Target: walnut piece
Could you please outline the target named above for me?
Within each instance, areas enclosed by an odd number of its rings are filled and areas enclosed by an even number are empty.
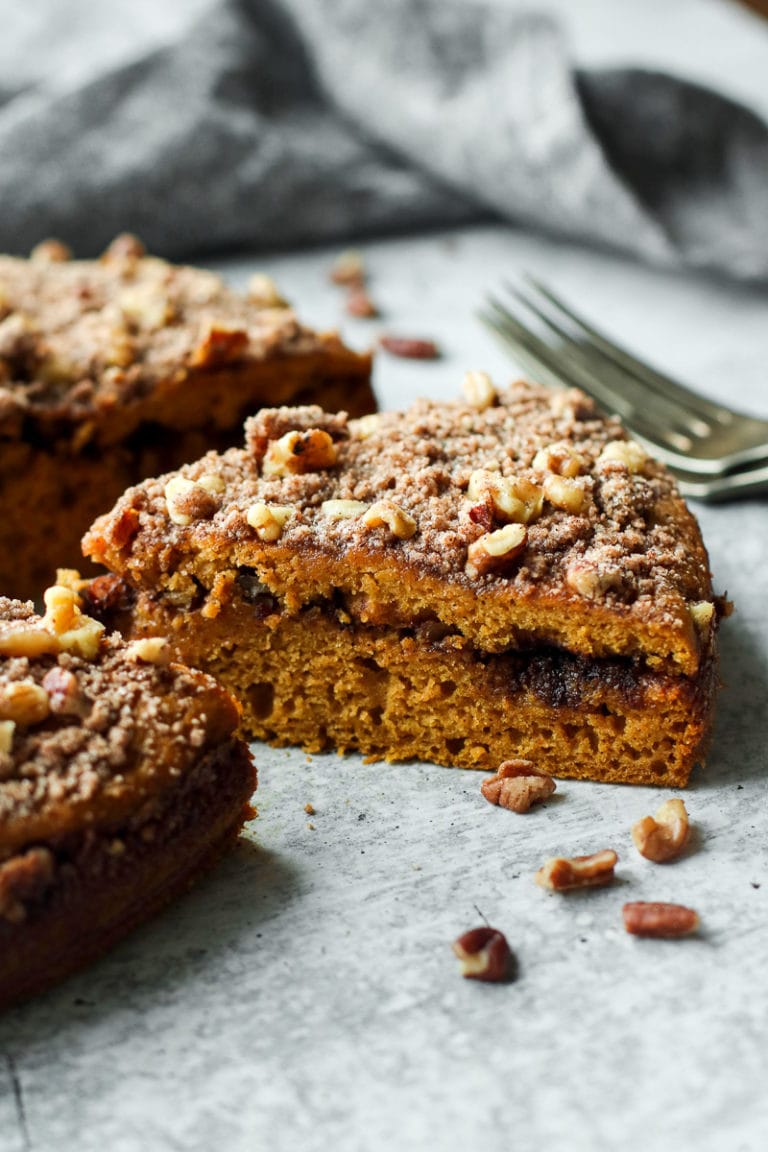
[[[572,514],[577,515],[583,511],[589,500],[588,493],[578,480],[553,473],[544,476],[542,488],[545,498],[554,506]]]
[[[288,307],[288,303],[281,295],[274,280],[268,275],[263,273],[255,273],[249,279],[247,289],[248,300],[260,307],[282,309]]]
[[[157,665],[168,665],[171,660],[171,647],[167,639],[163,637],[148,637],[134,640],[128,643],[126,650],[126,658],[131,661]]]
[[[424,360],[440,359],[440,350],[435,342],[427,339],[392,335],[382,335],[379,341],[381,347],[392,355],[400,358]]]
[[[634,844],[642,856],[655,862],[666,862],[677,858],[682,852],[689,838],[689,818],[684,802],[676,798],[665,801],[657,811],[655,817],[649,816],[644,817],[633,826],[631,834]]]
[[[475,501],[490,500],[496,517],[504,522],[526,524],[538,518],[541,512],[544,494],[542,488],[523,477],[504,477],[490,470],[480,469],[471,473],[467,490],[468,499]]]
[[[362,518],[363,525],[368,528],[387,527],[394,536],[399,539],[409,539],[417,532],[417,524],[414,518],[397,504],[389,500],[382,500],[372,504]]]
[[[215,367],[242,359],[248,347],[249,339],[247,331],[242,328],[228,327],[222,324],[212,323],[192,353],[189,362],[192,367],[204,368]]]
[[[634,935],[657,938],[677,938],[689,935],[698,929],[700,921],[696,911],[683,905],[671,903],[638,901],[628,903],[623,906],[623,916],[624,926],[627,932]]]
[[[608,442],[598,457],[598,464],[608,461],[617,462],[624,465],[629,473],[634,474],[642,471],[648,459],[648,455],[641,445],[631,440],[619,440]]]
[[[624,579],[620,571],[616,569],[601,569],[597,564],[583,558],[578,558],[568,565],[566,573],[566,583],[572,590],[584,598],[593,600],[601,598],[610,591],[620,591],[624,585]]]
[[[462,390],[467,403],[478,411],[483,411],[494,405],[497,399],[497,393],[491,377],[487,372],[476,370],[470,370],[465,374],[462,384]]]
[[[246,512],[245,517],[247,522],[256,532],[260,540],[267,542],[274,542],[279,539],[288,520],[293,513],[293,508],[289,506],[259,502],[250,506]]]
[[[0,687],[0,720],[12,721],[18,727],[28,727],[41,722],[48,716],[50,709],[48,694],[44,689],[31,680],[21,680],[8,683]]]
[[[322,502],[321,506],[321,512],[327,519],[354,519],[360,516],[368,509],[369,505],[361,501],[345,499],[333,499]]]
[[[349,288],[345,303],[345,310],[348,315],[358,318],[369,319],[377,318],[380,314],[378,308],[364,287],[356,285]]]
[[[555,891],[564,891],[581,888],[608,885],[614,878],[614,871],[618,858],[616,851],[606,849],[594,854],[569,858],[556,857],[548,859],[535,875],[536,884]]]
[[[278,477],[311,472],[333,467],[337,461],[337,452],[336,447],[329,433],[321,429],[314,428],[303,432],[296,430],[290,431],[278,439],[269,443],[262,465],[262,474],[266,477]]]
[[[73,715],[86,716],[90,711],[90,703],[80,689],[77,677],[71,670],[55,665],[46,674],[42,682],[42,686],[47,693],[51,712],[57,715]]]
[[[550,472],[559,476],[574,478],[582,473],[585,467],[584,460],[576,450],[564,440],[546,446],[537,452],[532,463],[534,470],[541,472]]]
[[[544,800],[556,790],[556,784],[549,775],[537,769],[531,761],[524,759],[510,759],[501,763],[495,775],[484,780],[481,785],[481,792],[489,802],[519,813],[527,813],[533,804]]]
[[[500,931],[489,926],[481,926],[462,934],[452,945],[453,950],[460,962],[462,977],[487,982],[502,982],[510,979],[512,955],[506,938]]]
[[[524,524],[512,523],[492,532],[486,533],[469,545],[465,570],[469,576],[473,577],[495,572],[503,572],[525,548],[527,541],[527,530]]]
[[[165,485],[164,493],[168,509],[168,515],[172,522],[181,526],[188,526],[198,519],[210,519],[219,508],[219,502],[213,492],[201,482],[196,482],[180,476],[174,476]]]
[[[87,660],[93,660],[98,653],[102,635],[105,629],[103,624],[83,614],[80,610],[77,596],[72,588],[55,585],[45,591],[44,596],[46,613],[41,622],[43,628],[55,637],[55,650],[74,653]]]
[[[63,263],[69,261],[72,257],[72,250],[66,245],[57,239],[51,238],[38,243],[32,250],[30,254],[30,260],[35,263]]]

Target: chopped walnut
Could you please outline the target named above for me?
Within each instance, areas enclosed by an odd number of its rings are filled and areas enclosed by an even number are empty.
[[[221,475],[214,473],[203,473],[195,483],[214,496],[220,496],[226,489],[226,483]]]
[[[134,640],[128,643],[126,650],[126,658],[131,661],[157,665],[166,665],[170,663],[172,654],[170,645],[167,639],[163,637],[148,637]]]
[[[543,482],[543,490],[545,498],[553,505],[574,515],[578,515],[587,505],[589,498],[585,489],[578,480],[552,473],[545,476]]]
[[[536,519],[541,513],[543,501],[543,490],[523,477],[503,477],[496,472],[480,469],[471,473],[468,484],[467,495],[473,501],[489,499],[498,518],[505,522],[526,524]]]
[[[377,431],[381,423],[381,418],[379,413],[374,413],[359,418],[353,422],[352,427],[357,439],[366,440]]]
[[[598,464],[607,461],[613,461],[624,465],[631,474],[638,473],[642,471],[648,459],[648,455],[641,445],[631,440],[619,440],[608,442],[598,458]]]
[[[270,442],[263,460],[262,470],[263,476],[285,476],[293,474],[302,474],[332,467],[337,463],[337,452],[336,447],[329,433],[321,429],[314,428],[304,432],[296,430],[287,433],[277,440]]]
[[[285,525],[293,512],[293,507],[259,502],[250,506],[246,512],[245,518],[250,527],[254,529],[260,539],[266,542],[274,542],[281,536]]]
[[[362,515],[370,506],[366,503],[361,501],[345,499],[332,499],[323,502],[321,506],[321,511],[324,516],[330,519],[355,519]]]
[[[467,554],[466,573],[473,577],[493,572],[503,572],[525,548],[527,541],[527,530],[524,524],[511,523],[493,532],[486,533],[469,545]]]
[[[140,239],[131,233],[122,233],[114,238],[102,255],[101,260],[106,261],[117,260],[126,261],[137,260],[145,256],[146,248]]]
[[[619,856],[612,850],[604,850],[594,854],[569,858],[556,857],[548,859],[535,875],[536,884],[557,891],[563,891],[587,887],[603,886],[611,883],[614,878],[614,870]]]
[[[362,517],[362,523],[368,528],[387,527],[394,536],[399,539],[410,539],[417,532],[417,523],[413,517],[393,501],[387,500],[381,500],[371,505]]]
[[[187,526],[199,519],[209,519],[218,509],[219,503],[212,491],[202,484],[180,476],[172,477],[165,486],[164,493],[168,509],[168,515],[172,522],[181,526]]]
[[[288,307],[288,303],[281,295],[274,280],[268,275],[263,273],[255,273],[249,279],[247,289],[248,299],[260,307],[282,309]]]
[[[72,257],[72,251],[67,245],[56,239],[47,239],[35,245],[30,254],[31,261],[37,263],[63,263],[69,261]]]
[[[579,557],[568,566],[566,573],[566,583],[577,594],[587,599],[599,599],[610,591],[620,591],[624,585],[624,579],[621,573],[615,569],[601,569],[597,564]]]
[[[623,920],[626,931],[631,934],[645,937],[673,939],[689,935],[697,930],[700,922],[698,914],[692,909],[682,905],[670,903],[637,901],[625,904],[623,908]]]
[[[204,368],[215,367],[242,359],[248,347],[249,339],[247,331],[242,328],[228,327],[222,324],[212,323],[198,345],[193,351],[190,358],[190,366]]]
[[[496,389],[489,374],[483,371],[471,370],[465,374],[462,385],[464,396],[469,405],[480,412],[494,405],[497,399]]]
[[[28,727],[44,721],[50,712],[49,699],[46,691],[31,680],[11,681],[0,687],[0,719],[10,721],[20,727]]]
[[[524,759],[511,759],[501,763],[495,775],[484,780],[481,785],[481,792],[489,802],[519,813],[528,812],[532,805],[549,797],[556,789],[555,781],[547,774],[537,769],[531,761]]]
[[[655,817],[645,816],[632,827],[632,840],[642,856],[655,862],[666,862],[677,858],[682,852],[689,838],[689,822],[688,815],[684,802],[676,798],[665,801],[657,811]]]
[[[105,629],[103,624],[81,613],[76,594],[71,588],[56,585],[44,591],[46,614],[41,621],[42,627],[53,635],[59,651],[71,652],[87,660],[93,660],[98,653],[102,635]]]
[[[148,331],[157,331],[166,327],[176,319],[176,309],[170,299],[157,284],[134,285],[123,290],[117,300],[118,307],[125,318],[136,326]],[[131,346],[126,344],[123,353],[111,356],[110,362],[124,367],[132,362],[133,356]]]
[[[563,477],[574,478],[583,472],[585,465],[583,458],[574,448],[565,441],[561,441],[546,446],[537,452],[532,463],[534,470],[542,472],[550,472]]]

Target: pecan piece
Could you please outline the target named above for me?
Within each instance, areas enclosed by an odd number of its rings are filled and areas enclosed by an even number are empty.
[[[689,838],[689,821],[684,802],[678,798],[665,801],[657,811],[655,817],[647,816],[638,821],[633,827],[631,833],[634,844],[642,856],[655,862],[667,862],[676,858],[681,854]]]
[[[462,977],[487,982],[502,982],[510,979],[512,955],[505,936],[498,930],[489,926],[482,926],[468,931],[459,937],[452,945],[453,950],[460,962]]]
[[[658,938],[676,938],[688,935],[696,931],[699,925],[699,917],[695,910],[682,905],[671,903],[638,901],[625,904],[622,909],[624,925],[627,932],[634,935]]]
[[[359,318],[376,318],[380,315],[379,310],[365,289],[360,286],[354,286],[349,291],[346,298],[345,309],[348,315]]]
[[[594,854],[569,858],[556,857],[548,859],[535,875],[536,884],[557,891],[565,891],[578,888],[602,886],[609,884],[614,878],[614,871],[618,858],[615,851],[606,849]]]
[[[491,803],[519,813],[526,813],[533,804],[544,800],[555,791],[556,785],[553,779],[547,774],[538,770],[531,761],[524,759],[510,759],[501,763],[495,775],[484,780],[481,785],[481,793]]]
[[[392,355],[400,358],[430,360],[440,359],[440,352],[436,343],[426,339],[403,337],[392,335],[385,335],[380,338],[380,346]]]

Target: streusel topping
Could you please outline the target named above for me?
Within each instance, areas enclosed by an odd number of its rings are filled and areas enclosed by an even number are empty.
[[[48,417],[82,418],[127,399],[146,394],[159,381],[180,372],[266,358],[270,354],[311,352],[321,346],[321,338],[301,325],[276,292],[268,297],[262,292],[242,296],[228,289],[220,277],[209,271],[174,265],[144,254],[138,240],[119,236],[99,261],[0,257],[0,432],[11,434],[23,416],[44,411]]]

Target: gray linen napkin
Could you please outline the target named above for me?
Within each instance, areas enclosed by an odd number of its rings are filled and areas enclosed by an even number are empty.
[[[118,230],[135,230],[156,252],[178,258],[213,251],[275,247],[498,217],[559,235],[629,251],[654,262],[710,269],[743,278],[768,279],[768,127],[757,114],[727,98],[674,76],[641,69],[575,70],[558,22],[538,9],[485,0],[220,0],[171,43],[106,67],[96,58],[81,61],[76,81],[63,88],[38,71],[4,67],[0,88],[0,249],[23,253],[45,235],[58,235],[83,256],[98,252]]]

